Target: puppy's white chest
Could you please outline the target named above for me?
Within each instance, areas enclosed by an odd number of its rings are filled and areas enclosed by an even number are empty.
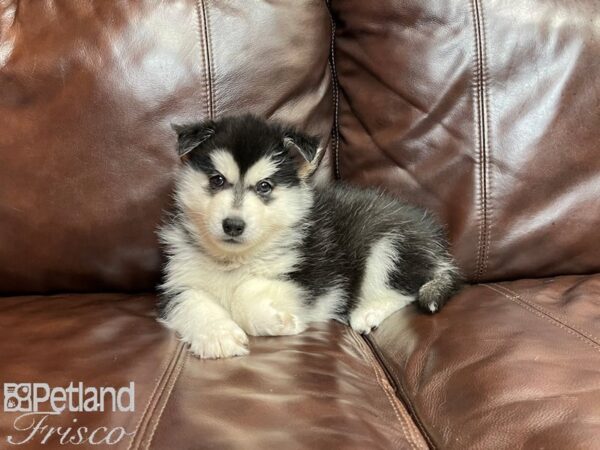
[[[274,280],[279,278],[293,268],[292,260],[293,256],[288,254],[288,257],[275,258],[271,260],[258,260],[235,267],[217,265],[209,264],[201,266],[198,276],[202,289],[209,293],[220,303],[225,306],[230,306],[235,301],[234,294],[241,285],[251,280],[262,279],[270,279]]]

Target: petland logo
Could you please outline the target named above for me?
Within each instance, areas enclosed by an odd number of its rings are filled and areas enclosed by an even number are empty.
[[[133,434],[128,432],[122,427],[109,428],[100,426],[94,429],[78,425],[78,419],[73,417],[71,426],[60,426],[56,427],[49,425],[53,417],[57,417],[66,410],[73,413],[102,412],[106,411],[131,413],[135,411],[135,386],[133,382],[124,387],[96,387],[84,386],[83,382],[75,383],[71,382],[67,387],[52,387],[46,383],[4,383],[4,413],[22,413],[13,421],[13,428],[20,434],[7,436],[6,441],[10,444],[17,445],[36,442],[45,444],[54,439],[63,444],[89,444],[94,445],[105,444],[112,445]]]

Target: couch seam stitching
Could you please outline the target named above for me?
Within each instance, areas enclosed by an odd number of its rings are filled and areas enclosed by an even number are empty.
[[[393,400],[405,421],[407,428],[409,429],[414,442],[418,446],[417,442],[419,438],[415,438],[415,429],[416,431],[416,435],[420,434],[418,427],[411,427],[414,422],[412,417],[398,398],[394,389],[385,372],[378,363],[380,361],[374,355],[366,341],[367,337],[358,336],[363,344],[365,344],[365,349],[372,361],[373,366],[387,387],[387,391]]]
[[[486,65],[485,37],[483,27],[483,11],[479,0],[470,0],[473,19],[475,40],[475,59],[474,82],[475,124],[477,131],[476,151],[479,155],[478,162],[479,193],[478,206],[478,217],[479,223],[477,257],[474,277],[474,281],[480,281],[487,269],[490,234],[489,230],[488,199],[488,156],[489,151],[488,132],[487,82],[486,77],[487,70]]]
[[[500,294],[529,311],[551,323],[555,326],[564,330],[600,353],[600,344],[591,339],[585,334],[570,325],[559,320],[550,313],[539,307],[528,302],[512,291],[504,287],[497,284],[484,285],[484,286]],[[505,290],[509,292],[504,292]]]
[[[331,8],[331,0],[326,0],[326,3],[330,18],[331,33],[330,44],[330,68],[332,75],[332,85],[334,101],[334,120],[332,133],[334,157],[334,175],[337,180],[341,179],[339,160],[339,86],[336,66],[335,61],[335,47],[336,25]]]
[[[396,396],[396,394],[383,369],[379,366],[377,358],[373,354],[364,337],[357,335],[357,339],[359,339],[364,350],[371,361],[371,364],[375,371],[378,375],[387,396],[400,413],[405,423],[415,447],[420,448],[418,436],[419,432],[418,427],[411,427],[414,423],[410,414],[405,408],[404,406]]]
[[[167,387],[168,391],[165,391],[167,396],[163,403],[163,404],[155,421],[155,424],[148,438],[148,442],[145,448],[149,449],[153,439],[153,437],[160,423],[160,420],[165,409],[170,400],[173,389],[181,374],[184,366],[189,356],[189,352],[185,351],[183,344],[179,353],[179,357],[176,365],[170,377],[169,382]]]
[[[138,436],[138,433],[143,422],[144,422],[151,405],[156,396],[157,388],[162,384],[161,382],[166,378],[168,378],[169,369],[179,353],[179,347],[183,345],[180,341],[175,348],[171,356],[167,361],[165,365],[165,368],[156,382],[147,402],[143,412],[139,419],[135,429],[131,440],[126,450],[131,450]]]
[[[484,72],[483,49],[483,42],[481,24],[481,12],[479,0],[474,0],[476,26],[477,34],[478,69],[477,76],[477,87],[479,91],[478,102],[480,155],[479,162],[480,186],[481,214],[480,231],[481,235],[480,242],[480,255],[478,265],[477,281],[481,279],[483,270],[483,263],[487,250],[487,243],[485,238],[487,223],[487,189],[486,178],[487,151],[485,143],[485,118],[483,112],[485,97]]]
[[[525,303],[547,315],[551,317],[557,321],[579,333],[587,338],[591,341],[600,346],[600,339],[593,334],[586,331],[576,326],[571,324],[564,315],[560,314],[556,314],[551,312],[545,308],[541,306],[531,302],[520,296],[519,294],[507,287],[496,283],[492,283],[491,285],[505,291],[518,298]]]
[[[213,108],[212,81],[211,60],[209,51],[208,32],[208,26],[205,2],[204,0],[197,0],[196,5],[198,28],[198,33],[200,41],[203,61],[205,70],[204,77],[204,86],[206,98],[206,114],[209,119],[213,119],[214,115]]]
[[[414,438],[412,434],[406,429],[404,422],[392,401],[385,387],[382,383],[380,377],[376,368],[372,360],[365,351],[360,341],[360,337],[356,336],[353,330],[349,331],[357,344],[357,346],[363,357],[368,362],[372,369],[375,375],[378,384],[383,391],[388,400],[389,403],[402,429],[404,436],[408,438],[408,442],[412,449],[416,449],[413,443]]]
[[[212,36],[210,22],[210,9],[208,6],[208,0],[203,0],[204,4],[205,25],[206,33],[207,56],[208,60],[208,66],[210,78],[209,77],[210,97],[210,118],[214,120],[216,113],[216,101],[215,82],[214,77],[215,73],[214,66],[214,59],[213,57],[214,53],[212,43]]]
[[[399,422],[405,437],[407,437],[410,447],[416,450],[419,446],[411,428],[410,423],[406,423],[406,417],[399,411],[403,411],[403,407],[398,405],[394,401],[395,395],[390,393],[391,386],[386,381],[385,376],[382,380],[382,375],[378,369],[377,365],[369,351],[364,348],[364,343],[361,337],[356,335],[355,331],[350,328],[350,333],[357,344],[359,350],[372,369],[379,386],[383,391]]]
[[[415,406],[411,402],[406,390],[403,385],[400,374],[395,370],[395,366],[387,362],[388,358],[379,351],[378,347],[371,336],[366,336],[366,340],[374,355],[381,361],[381,365],[389,371],[388,381],[396,387],[395,392],[396,396],[404,405],[417,429],[419,434],[423,437],[430,448],[437,448],[425,425],[417,413]]]
[[[486,250],[483,262],[483,267],[481,272],[481,276],[487,273],[488,263],[491,250],[491,237],[493,208],[492,203],[492,173],[490,160],[492,151],[490,140],[490,126],[491,122],[490,109],[490,94],[488,85],[489,71],[487,55],[487,39],[486,22],[482,0],[479,1],[482,47],[481,46],[483,67],[482,80],[484,97],[483,102],[485,125],[485,132],[486,162],[485,166],[486,196],[486,216],[485,241]]]
[[[476,254],[476,259],[473,276],[476,282],[478,279],[478,275],[481,259],[481,245],[482,241],[481,194],[482,190],[481,185],[481,172],[480,168],[481,162],[480,118],[480,114],[479,106],[480,100],[479,81],[480,60],[479,45],[475,7],[475,0],[470,0],[470,5],[473,24],[474,46],[474,69],[472,82],[472,86],[474,110],[474,125],[476,137],[475,144],[475,150],[478,155],[477,164],[477,182],[478,186],[477,195],[477,209],[478,231]]]

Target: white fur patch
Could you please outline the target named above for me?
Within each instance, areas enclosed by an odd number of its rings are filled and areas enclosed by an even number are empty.
[[[270,158],[263,157],[261,158],[247,170],[244,176],[244,184],[247,186],[253,186],[257,183],[262,180],[270,177],[277,171],[278,167],[277,163]]]
[[[261,336],[293,335],[302,332],[307,327],[304,318],[305,314],[302,301],[306,294],[293,282],[261,278],[253,278],[239,285],[236,290],[230,308],[234,320],[250,335]]]
[[[237,183],[240,179],[240,172],[238,164],[235,161],[232,155],[229,151],[223,150],[217,150],[210,153],[212,163],[217,171],[224,176],[229,183],[233,184]]]
[[[366,334],[376,327],[391,314],[415,300],[415,296],[405,295],[389,287],[387,283],[390,272],[395,269],[395,259],[397,255],[390,238],[383,238],[372,246],[366,265],[364,276],[359,296],[359,303],[350,316],[350,325],[355,331]]]
[[[309,311],[308,310],[306,321],[309,322],[322,322],[339,318],[342,312],[346,302],[343,290],[340,288],[332,288],[325,294],[317,298],[314,302],[313,308]]]
[[[171,299],[165,318],[162,322],[168,327],[177,331],[183,341],[188,344],[191,352],[200,358],[213,359],[245,355],[249,353],[247,346],[248,342],[247,336],[239,326],[232,320],[227,312],[201,291],[193,290],[188,290]]]

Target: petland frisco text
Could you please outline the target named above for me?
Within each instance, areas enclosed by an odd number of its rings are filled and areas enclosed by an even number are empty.
[[[109,428],[102,426],[94,428],[79,426],[77,417],[70,418],[70,424],[60,423],[54,424],[63,412],[76,413],[102,412],[106,411],[130,413],[135,412],[135,384],[131,381],[128,386],[116,387],[101,387],[85,386],[83,382],[71,383],[66,387],[52,387],[45,383],[4,383],[4,413],[22,413],[13,420],[13,428],[17,433],[5,437],[8,443],[14,445],[38,442],[43,445],[56,440],[61,444],[79,445],[83,444],[100,445],[113,445],[134,433],[129,433],[122,427]]]

